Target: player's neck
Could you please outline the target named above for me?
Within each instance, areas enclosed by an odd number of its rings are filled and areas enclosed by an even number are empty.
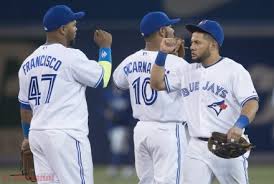
[[[146,41],[145,48],[145,50],[152,51],[159,51],[160,49],[160,45],[161,41],[159,40],[155,40],[151,41]]]
[[[46,44],[51,44],[58,43],[66,47],[68,47],[68,45],[66,41],[60,40],[53,40],[47,39]]]
[[[213,54],[215,55],[212,55],[209,57],[203,60],[202,65],[205,67],[210,66],[218,62],[221,58],[222,57],[218,54]]]
[[[67,40],[54,35],[47,35],[46,45],[47,44],[52,44],[57,43],[61,44],[66,47],[68,47],[68,43]]]

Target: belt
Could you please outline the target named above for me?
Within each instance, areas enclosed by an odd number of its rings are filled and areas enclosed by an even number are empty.
[[[205,141],[207,142],[209,139],[210,138],[202,137],[196,137],[200,140]]]

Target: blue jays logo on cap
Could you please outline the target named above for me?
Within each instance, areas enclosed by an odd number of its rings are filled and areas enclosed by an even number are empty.
[[[218,116],[221,112],[221,111],[226,109],[227,107],[227,105],[226,105],[224,100],[221,101],[212,103],[211,105],[208,105],[208,107],[214,110],[217,115]]]
[[[195,32],[204,32],[210,34],[216,41],[220,47],[222,46],[224,39],[224,34],[223,30],[221,26],[218,22],[211,20],[203,20],[197,25],[191,25],[193,24],[186,25],[186,29],[192,33]]]
[[[43,21],[44,30],[47,32],[50,32],[55,30],[62,26],[67,24],[72,21],[77,20],[81,18],[85,15],[85,12],[80,12],[74,13],[68,6],[64,5],[57,5],[53,7],[52,7],[48,10],[44,16]]]
[[[151,12],[145,15],[141,21],[140,26],[140,31],[143,37],[144,36],[148,36],[153,33],[159,30],[160,30],[160,28],[178,23],[180,20],[180,18],[172,19],[171,19],[163,12],[158,11],[156,12]]]

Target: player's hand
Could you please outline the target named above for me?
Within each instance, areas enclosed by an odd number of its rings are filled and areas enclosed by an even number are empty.
[[[242,129],[235,126],[234,126],[230,129],[229,130],[227,134],[227,138],[229,142],[238,142],[240,138],[242,135],[243,131]]]
[[[104,48],[110,48],[112,43],[112,35],[109,33],[103,30],[96,30],[94,33],[94,39],[95,43],[99,46],[97,47]]]
[[[24,150],[29,149],[29,142],[27,138],[23,138],[25,139],[23,140],[21,146],[21,150]]]
[[[163,40],[161,42],[160,47],[160,51],[166,53],[170,54],[178,52],[180,46],[182,45],[183,41],[182,39],[176,38],[163,38]]]
[[[174,54],[178,56],[179,57],[184,58],[185,54],[184,40],[180,38],[177,39],[180,39],[182,43],[179,45],[178,46],[175,50]]]

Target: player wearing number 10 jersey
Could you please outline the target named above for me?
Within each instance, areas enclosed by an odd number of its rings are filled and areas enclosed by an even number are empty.
[[[174,37],[174,31],[171,25],[179,21],[179,19],[170,19],[162,12],[153,12],[146,15],[141,21],[140,30],[145,39],[146,45],[145,49],[140,50],[124,59],[115,70],[113,76],[113,80],[117,87],[123,89],[129,89],[134,118],[138,119],[139,121],[134,129],[134,145],[136,170],[139,180],[139,184],[174,184],[181,183],[181,174],[182,156],[186,142],[185,138],[184,119],[184,113],[181,107],[181,92],[170,93],[164,92],[158,92],[150,88],[150,73],[159,49],[161,40],[167,37]],[[174,55],[168,55],[167,60],[169,68],[165,71],[167,76],[171,71],[189,64],[186,61]]]

